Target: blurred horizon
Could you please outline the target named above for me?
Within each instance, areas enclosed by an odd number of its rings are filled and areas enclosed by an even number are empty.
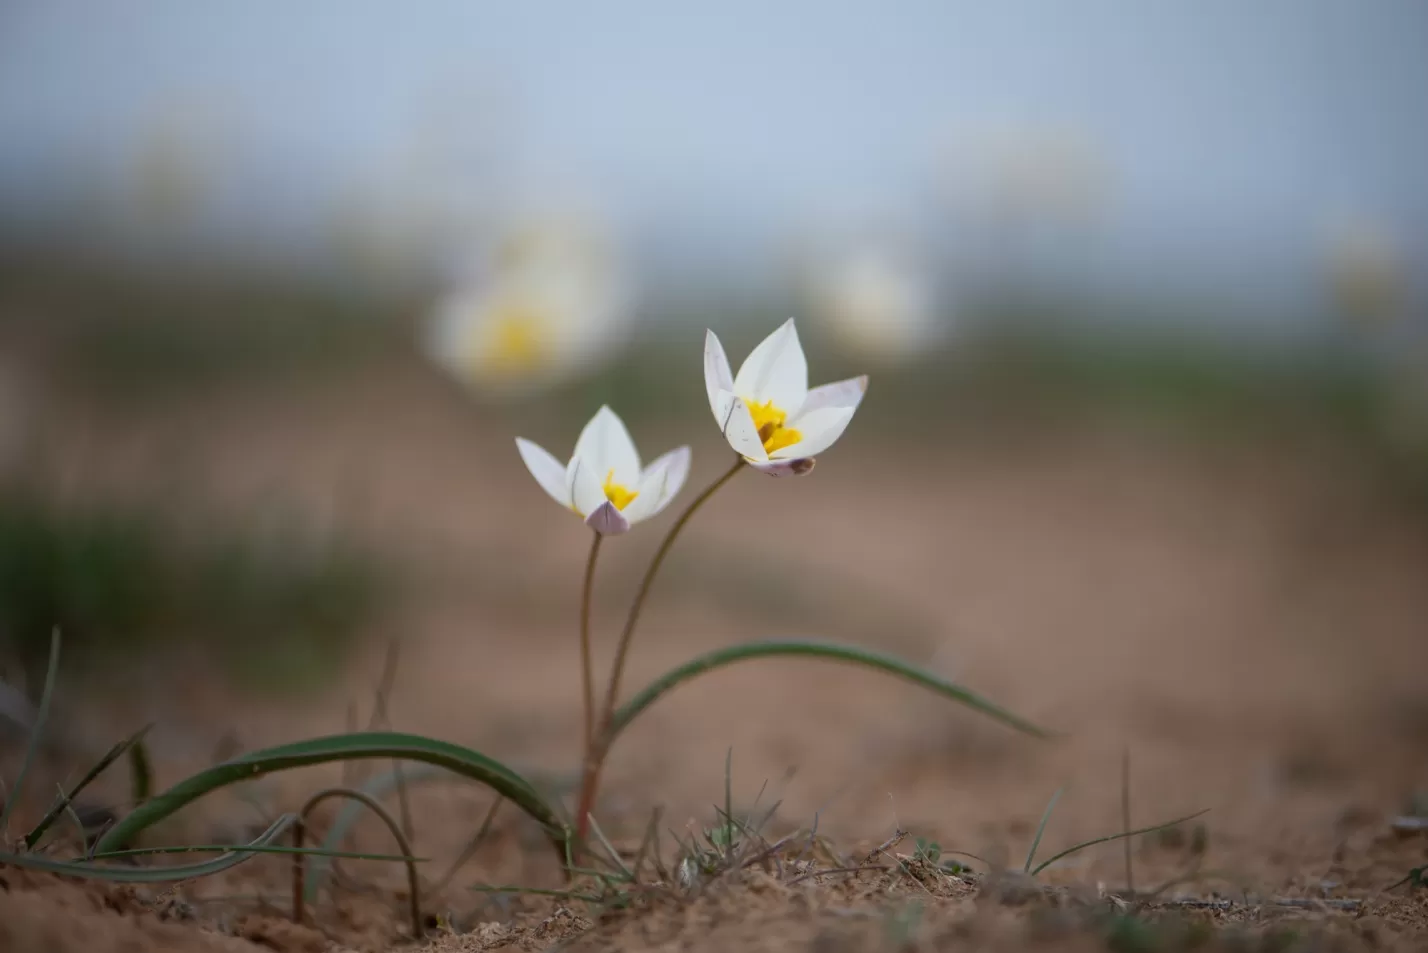
[[[808,250],[875,237],[914,246],[957,286],[988,283],[1066,292],[1200,300],[1231,318],[1301,326],[1321,312],[1323,262],[1340,240],[1380,246],[1414,278],[1428,260],[1428,106],[1428,8],[1415,3],[1201,3],[1129,8],[1110,1],[1067,6],[1034,0],[1003,6],[905,4],[894,14],[871,4],[722,5],[718,12],[671,11],[648,1],[565,9],[440,2],[413,9],[383,4],[8,4],[0,24],[0,241],[23,248],[73,247],[156,260],[206,260],[327,274],[347,243],[377,244],[405,273],[440,275],[460,266],[465,246],[515,216],[585,214],[615,234],[643,284],[657,292],[717,289],[758,294],[781,288]]]

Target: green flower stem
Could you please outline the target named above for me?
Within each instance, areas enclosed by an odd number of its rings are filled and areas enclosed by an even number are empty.
[[[580,614],[580,642],[582,673],[584,730],[583,750],[588,758],[594,736],[594,697],[590,624],[592,592],[597,559],[604,536],[595,530],[586,566],[583,583]]]
[[[652,584],[673,544],[694,513],[711,497],[746,466],[742,456],[736,458],[734,465],[696,497],[670,528],[646,571],[631,607],[616,652],[598,730],[587,747],[575,823],[577,850],[582,847],[589,832],[589,815],[593,807],[601,769],[609,748],[609,730],[618,698],[621,680],[633,634],[637,625]]]

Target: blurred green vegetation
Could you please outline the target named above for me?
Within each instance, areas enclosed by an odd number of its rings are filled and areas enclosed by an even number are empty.
[[[872,368],[827,348],[812,320],[799,322],[816,384],[871,370],[875,397],[860,412],[860,427],[892,441],[950,440],[973,431],[1019,433],[1035,427],[1108,419],[1167,429],[1196,440],[1230,440],[1302,434],[1341,441],[1422,501],[1428,502],[1428,408],[1428,371],[1419,398],[1407,392],[1394,352],[1368,330],[1322,326],[1323,315],[1302,322],[1303,332],[1267,334],[1250,318],[1202,314],[1186,302],[1120,302],[1107,305],[1055,300],[991,300],[957,317],[971,333],[903,368]],[[101,389],[107,401],[185,399],[213,386],[269,386],[277,377],[304,381],[345,368],[361,370],[421,361],[416,340],[429,303],[417,292],[382,300],[344,286],[229,274],[141,275],[48,260],[36,263],[0,257],[0,334],[38,347],[64,386]],[[588,376],[523,400],[490,402],[507,427],[585,420],[594,406],[609,402],[631,425],[676,428],[706,413],[700,358],[703,327],[717,329],[735,365],[775,325],[797,310],[794,300],[740,300],[646,306],[645,324],[619,359]]]
[[[129,401],[160,400],[195,390],[358,365],[397,346],[411,347],[407,328],[393,316],[411,310],[391,301],[376,303],[336,287],[268,277],[225,274],[139,274],[81,263],[0,257],[0,332],[5,332],[9,343],[38,355],[62,384]]]
[[[279,691],[308,685],[335,670],[346,646],[371,622],[385,595],[384,575],[368,555],[334,542],[313,543],[292,531],[263,535],[206,527],[203,533],[184,528],[160,506],[130,503],[62,501],[29,484],[0,486],[0,655],[17,660],[31,689],[42,681],[51,628],[58,625],[65,635],[66,672],[96,670],[122,677],[125,666],[163,666],[164,649],[201,650],[203,660],[244,687]]]

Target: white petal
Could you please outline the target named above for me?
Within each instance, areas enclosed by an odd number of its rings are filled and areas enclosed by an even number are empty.
[[[799,414],[790,421],[789,425],[796,427],[799,419],[815,410],[830,407],[857,409],[867,389],[868,377],[864,375],[859,377],[824,385],[811,389]]]
[[[842,434],[855,412],[850,408],[824,408],[805,415],[800,419],[798,428],[803,436],[798,443],[776,450],[771,456],[778,461],[812,457],[829,448]]]
[[[726,439],[737,452],[748,459],[756,461],[764,461],[768,458],[749,409],[742,399],[726,391],[719,394],[717,401],[718,415],[721,429]]]
[[[638,486],[638,495],[622,512],[631,523],[636,523],[654,516],[661,512],[678,493],[687,478],[690,466],[691,453],[689,447],[681,447],[660,457],[647,468]]]
[[[621,535],[630,529],[630,522],[612,502],[607,500],[594,509],[585,520],[587,526],[603,535]]]
[[[516,438],[516,442],[521,458],[540,486],[558,503],[569,508],[572,502],[567,477],[567,467],[563,465],[547,451],[530,441],[523,438]]]
[[[712,330],[707,330],[704,354],[704,371],[707,393],[711,408],[717,419],[720,416],[717,400],[720,391],[734,392],[734,380],[726,353],[721,343]]]
[[[736,376],[733,391],[747,402],[758,404],[769,402],[790,416],[798,414],[808,394],[808,375],[807,364],[792,317],[755,348],[744,362]]]
[[[797,476],[804,475],[812,471],[816,462],[812,457],[790,460],[773,460],[763,463],[749,463],[750,467],[763,473],[774,477]]]
[[[583,459],[578,456],[572,459],[567,472],[567,480],[574,509],[582,516],[588,516],[607,500],[603,487],[603,473],[599,473]]]
[[[597,475],[602,483],[613,470],[614,482],[627,487],[637,482],[641,474],[639,457],[630,434],[621,420],[608,406],[602,406],[583,430],[577,442],[573,456],[583,460]]]

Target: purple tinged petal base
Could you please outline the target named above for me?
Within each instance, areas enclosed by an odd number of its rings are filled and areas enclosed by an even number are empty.
[[[775,460],[764,462],[746,461],[749,466],[767,475],[775,477],[800,476],[810,473],[816,465],[816,459],[811,457],[791,460]]]
[[[615,505],[607,500],[591,512],[585,519],[586,525],[600,534],[608,536],[624,534],[629,531],[631,524]]]

